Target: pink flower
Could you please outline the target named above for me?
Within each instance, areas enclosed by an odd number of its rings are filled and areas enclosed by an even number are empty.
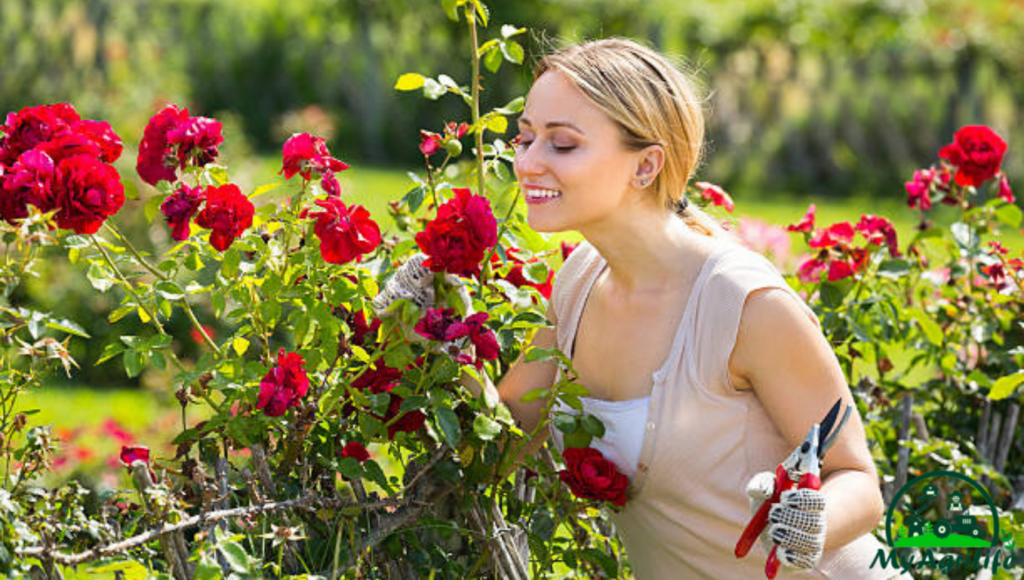
[[[713,205],[719,206],[723,207],[726,211],[731,212],[734,210],[734,204],[730,195],[719,186],[708,182],[698,182],[694,184],[700,191],[702,197]]]
[[[1005,173],[1000,179],[998,196],[1004,201],[1009,204],[1015,204],[1015,198]]]
[[[260,387],[256,409],[262,409],[267,416],[275,417],[283,415],[290,408],[298,405],[300,401],[308,392],[309,380],[304,368],[304,361],[301,356],[296,353],[286,353],[284,348],[280,348],[276,365],[267,372],[261,380]]]
[[[930,195],[930,187],[936,176],[936,171],[933,169],[922,169],[914,172],[912,181],[905,182],[905,189],[908,194],[907,204],[909,208],[920,207],[921,210],[929,210],[932,206]]]
[[[855,228],[867,238],[868,243],[878,246],[884,245],[887,246],[891,257],[896,257],[900,256],[897,241],[897,233],[892,223],[888,220],[882,217],[867,214],[862,216],[860,221]]]
[[[820,259],[821,258],[816,256],[807,259],[801,263],[798,269],[798,276],[801,281],[805,283],[813,283],[819,280],[821,272],[825,271],[828,267],[828,261]]]
[[[123,445],[129,445],[134,439],[130,432],[125,429],[119,422],[112,418],[107,418],[101,426],[101,431],[103,435],[114,439]]]
[[[307,180],[312,179],[313,172],[322,173],[331,172],[332,177],[334,172],[338,172],[348,169],[348,165],[330,155],[324,139],[307,133],[293,134],[285,143],[282,150],[283,160],[283,166],[279,173],[283,173],[286,179],[290,179],[297,173]]]
[[[432,155],[441,149],[441,137],[435,133],[433,133],[423,130],[421,130],[419,149],[423,155],[428,156]]]
[[[762,220],[754,218],[740,217],[737,236],[747,247],[759,253],[768,254],[778,266],[787,261],[790,255],[791,240],[786,228],[770,224]]]
[[[172,231],[172,238],[176,241],[182,241],[188,239],[190,232],[190,221],[198,212],[200,206],[205,198],[205,191],[197,187],[193,188],[183,183],[161,203],[160,209]]]
[[[790,232],[812,232],[815,225],[816,209],[816,205],[811,203],[801,220],[795,224],[790,224],[786,229]]]
[[[853,226],[848,222],[840,222],[830,226],[826,229],[817,231],[813,234],[808,242],[809,247],[817,249],[828,248],[838,245],[851,243],[855,233]]]
[[[137,446],[123,445],[120,454],[120,460],[125,466],[130,467],[137,461],[140,461],[144,463],[148,466],[150,461],[150,450],[145,446]]]

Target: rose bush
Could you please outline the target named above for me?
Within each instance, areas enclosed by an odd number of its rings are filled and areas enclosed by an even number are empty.
[[[493,187],[507,177],[515,146],[501,137],[523,99],[480,112],[480,66],[522,61],[521,29],[508,25],[482,44],[477,37],[488,25],[488,11],[475,0],[441,3],[471,34],[470,86],[412,73],[400,76],[395,87],[434,99],[453,94],[468,105],[468,119],[410,138],[427,166],[408,192],[389,204],[395,227],[383,230],[356,199],[345,200],[335,174],[348,168],[317,135],[295,134],[282,145],[282,182],[243,192],[216,161],[221,125],[171,104],[157,112],[143,132],[136,169],[149,188],[141,196],[150,220],[162,215],[176,243],[157,256],[138,250],[116,225],[120,181],[110,164],[120,152],[120,139],[102,122],[81,120],[70,105],[34,106],[8,116],[0,143],[0,208],[18,253],[2,267],[5,298],[31,266],[41,244],[59,243],[99,292],[120,292],[109,323],[131,318],[146,326],[107,345],[100,363],[119,362],[130,377],[148,369],[166,372],[181,404],[182,424],[173,455],[148,451],[160,442],[124,441],[125,488],[97,497],[98,509],[84,509],[87,492],[73,483],[53,490],[39,487],[34,479],[53,465],[56,444],[48,430],[13,412],[17,393],[56,368],[73,369],[66,342],[87,337],[77,325],[11,305],[3,308],[1,448],[8,471],[0,499],[0,570],[17,575],[36,567],[52,577],[71,566],[89,564],[90,571],[170,577],[365,576],[524,577],[629,575],[629,566],[604,507],[628,505],[626,478],[588,445],[605,433],[600,421],[581,413],[586,388],[578,384],[568,356],[554,349],[523,348],[545,321],[553,269],[573,246],[552,247],[523,223],[514,186],[504,216],[492,214]],[[794,226],[812,250],[791,280],[813,306],[853,388],[889,495],[916,469],[947,468],[997,483],[996,500],[1008,507],[1023,452],[1014,438],[1024,355],[1021,326],[1022,259],[992,244],[1001,227],[1021,228],[994,131],[969,130],[939,155],[945,162],[917,172],[907,185],[908,205],[923,215],[918,234],[902,245],[889,219],[873,214],[817,229],[813,204]],[[549,412],[560,401],[573,410],[553,416],[569,448],[561,462],[545,448],[518,469],[520,452],[546,422],[525,433],[503,404],[466,386],[498,380],[518,358],[555,361],[562,369],[560,383],[528,394]],[[186,317],[206,350],[187,360],[165,327],[175,317]],[[732,213],[737,205],[721,187],[700,181],[690,191],[692,201]],[[951,228],[938,228],[926,218],[934,201],[956,206],[962,215]],[[424,265],[426,276],[397,282],[402,264]],[[471,159],[460,162],[463,137],[473,142]],[[272,191],[283,194],[284,203],[261,202]],[[208,324],[216,319],[226,331],[213,337]]]

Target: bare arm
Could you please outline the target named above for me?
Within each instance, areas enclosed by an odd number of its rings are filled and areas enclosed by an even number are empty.
[[[743,310],[736,345],[730,359],[731,374],[740,378],[737,387],[751,386],[782,435],[794,447],[800,443],[810,425],[820,420],[836,400],[842,398],[845,405],[855,405],[841,370],[829,343],[792,297],[780,289],[751,293]],[[825,496],[826,539],[825,549],[841,546],[872,530],[883,514],[884,504],[879,488],[878,474],[867,446],[865,433],[859,415],[855,412],[840,433],[835,444],[825,456],[822,468],[822,490]]]

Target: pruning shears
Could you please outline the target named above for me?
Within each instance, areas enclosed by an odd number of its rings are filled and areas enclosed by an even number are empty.
[[[821,422],[813,424],[803,441],[784,461],[777,466],[774,491],[771,497],[764,502],[749,522],[735,547],[734,554],[738,559],[747,555],[754,543],[767,526],[769,513],[772,505],[778,503],[783,492],[793,489],[821,489],[820,473],[821,461],[828,449],[835,443],[837,436],[850,416],[852,408],[848,406],[837,424],[836,420],[842,405],[841,398],[832,407]],[[765,574],[768,579],[773,579],[777,575],[780,564],[777,554],[777,546],[773,546],[765,566]]]

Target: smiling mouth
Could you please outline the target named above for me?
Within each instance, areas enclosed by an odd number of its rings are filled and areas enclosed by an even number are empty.
[[[560,198],[562,195],[561,191],[548,189],[525,189],[524,194],[525,200],[529,203],[539,203],[549,201]]]

